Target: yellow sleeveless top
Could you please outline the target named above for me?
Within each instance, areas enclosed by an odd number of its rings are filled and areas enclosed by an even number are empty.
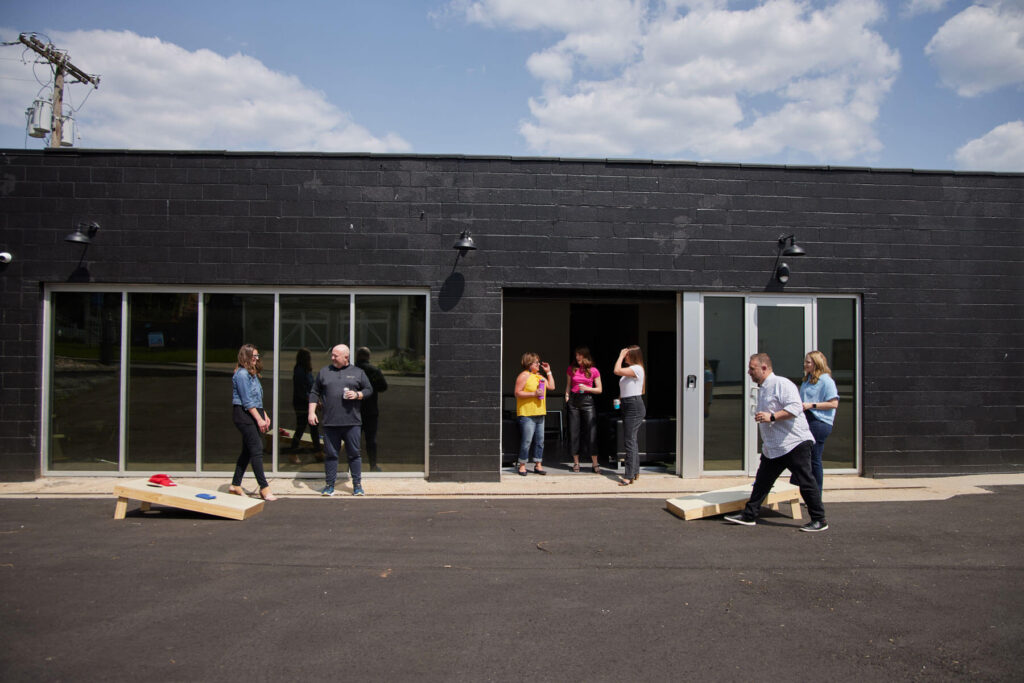
[[[545,398],[536,398],[538,397],[524,398],[516,397],[517,416],[542,416],[546,415],[546,395],[549,387],[545,387]],[[526,392],[535,393],[538,387],[539,383],[544,377],[537,373],[530,373],[522,390]]]

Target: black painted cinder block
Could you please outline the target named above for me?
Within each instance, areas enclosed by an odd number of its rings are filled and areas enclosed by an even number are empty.
[[[704,291],[736,294],[769,290],[778,236],[792,233],[809,254],[793,266],[786,293],[859,294],[863,299],[863,466],[870,476],[1017,470],[1024,466],[1024,431],[1019,409],[1024,308],[1019,265],[1024,259],[1024,185],[1019,174],[967,174],[625,161],[302,154],[115,152],[77,150],[73,153],[4,151],[13,185],[3,197],[3,248],[18,254],[18,262],[0,273],[0,333],[5,381],[16,385],[18,409],[0,412],[0,479],[36,476],[38,462],[38,417],[41,285],[66,281],[76,262],[61,240],[77,220],[98,220],[104,228],[90,253],[92,277],[112,284],[197,285],[407,286],[431,290],[430,477],[436,480],[495,480],[499,475],[501,312],[503,292],[514,288],[573,289],[617,293]],[[469,228],[480,249],[459,260],[450,245]],[[457,272],[464,291],[454,293]]]

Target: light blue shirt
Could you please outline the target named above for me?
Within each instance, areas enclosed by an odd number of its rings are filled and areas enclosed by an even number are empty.
[[[824,373],[819,378],[815,385],[805,380],[800,386],[800,395],[803,403],[823,403],[839,398],[838,390],[834,381],[828,373]],[[820,410],[813,409],[809,410],[815,417],[830,425],[834,425],[836,409]]]
[[[263,408],[263,392],[260,380],[257,376],[250,374],[246,368],[240,368],[233,374],[233,405],[240,405],[246,412],[252,408]]]

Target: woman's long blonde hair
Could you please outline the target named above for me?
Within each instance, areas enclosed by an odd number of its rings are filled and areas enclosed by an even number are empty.
[[[825,356],[820,350],[814,350],[808,353],[806,357],[810,359],[814,367],[814,369],[804,377],[804,381],[813,385],[817,383],[822,374],[832,374]]]

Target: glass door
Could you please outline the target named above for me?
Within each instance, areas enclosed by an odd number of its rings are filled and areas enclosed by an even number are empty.
[[[814,348],[812,344],[812,299],[803,297],[791,297],[749,296],[745,303],[746,325],[746,359],[756,353],[766,353],[772,358],[774,374],[789,379],[799,386],[803,372],[802,367],[804,355]],[[760,459],[760,437],[753,417],[756,407],[758,386],[745,374],[746,413],[745,418],[745,461],[748,474],[755,475]]]

